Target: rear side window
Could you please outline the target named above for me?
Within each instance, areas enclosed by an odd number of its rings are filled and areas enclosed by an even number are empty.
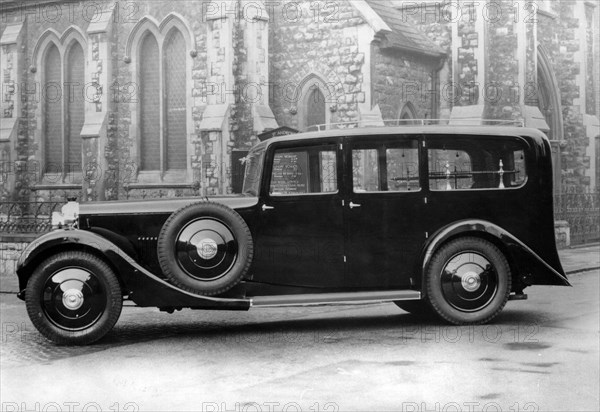
[[[276,150],[274,156],[269,193],[274,196],[331,193],[337,192],[337,166],[335,145]]]
[[[501,189],[516,188],[525,184],[527,178],[524,143],[513,139],[499,139],[480,138],[474,136],[469,139],[461,138],[451,141],[432,140],[428,142],[429,182],[430,190],[438,191],[488,189]]]
[[[449,151],[446,149],[431,149],[428,151],[429,161],[429,172],[430,190],[437,190],[468,189],[473,188],[474,184],[472,169],[472,164],[470,156],[464,150],[455,150]]]

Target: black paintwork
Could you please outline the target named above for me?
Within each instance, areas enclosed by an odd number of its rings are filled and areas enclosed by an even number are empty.
[[[549,143],[543,134],[533,129],[498,127],[405,127],[340,130],[301,134],[270,139],[256,146],[267,149],[259,197],[240,196],[216,197],[209,200],[222,203],[237,211],[248,224],[255,242],[255,257],[246,280],[222,296],[208,298],[181,291],[164,281],[156,256],[156,241],[162,226],[172,212],[191,203],[205,201],[201,198],[85,203],[80,205],[79,230],[60,230],[44,235],[28,246],[21,257],[17,271],[22,291],[36,265],[49,255],[70,248],[89,250],[109,260],[133,301],[142,306],[248,309],[251,296],[350,291],[409,289],[420,290],[423,270],[438,247],[450,239],[464,235],[484,237],[493,242],[506,254],[514,274],[513,291],[520,292],[530,284],[568,285],[554,243],[551,160]],[[482,144],[491,136],[507,136],[525,141],[528,179],[522,188],[438,191],[428,190],[426,147],[457,136],[481,140]],[[412,192],[353,193],[351,185],[351,147],[367,142],[386,141],[392,139],[416,139],[419,143],[421,171],[420,190]],[[331,194],[273,197],[268,192],[274,150],[283,147],[324,143],[336,145],[338,192]],[[349,209],[349,202],[360,204],[360,208]],[[263,210],[264,204],[274,209]]]

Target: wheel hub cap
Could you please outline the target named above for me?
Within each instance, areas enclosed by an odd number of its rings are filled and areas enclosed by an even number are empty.
[[[74,331],[87,329],[99,320],[106,309],[107,301],[106,291],[99,278],[89,270],[75,265],[75,266],[62,268],[53,273],[45,282],[41,297],[41,303],[46,317],[56,326],[64,330]]]
[[[474,272],[469,272],[465,274],[464,274],[461,281],[462,287],[466,290],[470,292],[472,292],[476,290],[480,287],[481,283],[480,275]]]
[[[182,270],[192,278],[203,281],[214,280],[225,275],[237,259],[237,243],[232,232],[227,225],[217,219],[209,217],[202,217],[191,221],[184,226],[177,236],[175,247],[177,262]]]
[[[480,253],[473,251],[464,251],[458,253],[450,258],[446,263],[440,275],[440,280],[444,299],[453,307],[458,310],[465,312],[476,312],[486,307],[495,297],[498,289],[499,281],[496,271],[487,257]]]
[[[204,238],[199,242],[195,245],[199,256],[204,259],[207,260],[214,258],[218,252],[218,246],[216,242],[212,239],[208,238]]]
[[[70,289],[65,291],[62,298],[63,303],[66,308],[72,310],[77,310],[82,306],[84,301],[84,297],[81,291],[74,289]]]

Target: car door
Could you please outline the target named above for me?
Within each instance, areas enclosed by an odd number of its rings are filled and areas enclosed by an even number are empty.
[[[322,139],[316,141],[275,143],[268,149],[265,166],[265,177],[261,190],[260,222],[255,241],[256,254],[253,266],[257,281],[283,285],[329,288],[342,286],[344,274],[344,231],[342,197],[337,184],[341,179],[341,165],[340,138]]]
[[[419,172],[420,164],[423,163],[420,136],[352,136],[345,139],[345,165],[349,183],[345,188],[346,265],[346,282],[348,286],[367,288],[398,288],[409,287],[415,283],[420,273],[419,263],[421,251],[427,236],[424,229],[425,207],[423,177]]]

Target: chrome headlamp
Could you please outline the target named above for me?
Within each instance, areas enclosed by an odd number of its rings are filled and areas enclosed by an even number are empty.
[[[51,221],[52,225],[52,229],[59,229],[63,228],[70,229],[76,228],[79,211],[79,204],[73,199],[69,199],[69,201],[61,208],[61,212],[53,212]]]

